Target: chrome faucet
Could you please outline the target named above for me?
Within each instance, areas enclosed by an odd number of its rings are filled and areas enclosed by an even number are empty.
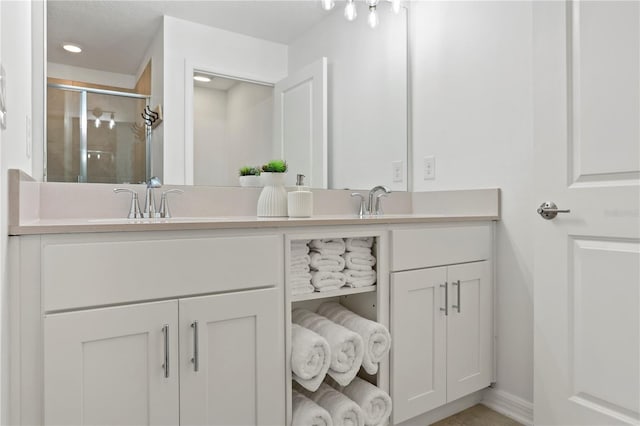
[[[152,218],[160,216],[156,211],[155,198],[153,188],[160,188],[162,185],[160,179],[157,177],[151,177],[147,183],[145,200],[144,207],[144,211],[143,216],[146,218]]]
[[[380,197],[391,193],[392,191],[385,186],[379,185],[373,188],[369,191],[368,202],[368,211],[370,215],[377,215],[382,214]],[[377,192],[384,191],[383,194],[378,195],[374,208],[374,199]]]

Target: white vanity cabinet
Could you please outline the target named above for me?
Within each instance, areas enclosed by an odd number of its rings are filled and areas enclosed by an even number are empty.
[[[12,255],[19,260],[12,273],[16,287],[12,302],[17,303],[12,320],[15,342],[11,358],[18,361],[12,407],[12,424],[53,424],[246,425],[282,425],[285,421],[283,270],[282,235],[236,231],[181,232],[92,234],[13,237],[11,243]]]
[[[391,331],[393,338],[391,365],[391,393],[394,403],[393,423],[397,424],[488,386],[492,378],[492,346],[493,340],[492,317],[493,293],[491,260],[492,254],[492,224],[476,224],[474,225],[436,226],[413,229],[399,229],[391,231],[392,272],[390,276],[391,298]]]

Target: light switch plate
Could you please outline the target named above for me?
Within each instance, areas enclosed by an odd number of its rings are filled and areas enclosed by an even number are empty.
[[[392,179],[394,183],[402,183],[403,181],[403,163],[400,159],[400,161],[393,161],[392,164],[392,173],[393,179]]]
[[[424,159],[424,180],[434,180],[435,178],[435,156],[431,155],[429,156],[425,156]]]

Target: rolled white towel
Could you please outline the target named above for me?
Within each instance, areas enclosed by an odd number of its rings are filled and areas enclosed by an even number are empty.
[[[346,278],[345,274],[341,272],[319,271],[313,271],[312,274],[311,283],[317,290],[321,292],[326,291],[336,290],[346,285]]]
[[[310,254],[310,265],[312,269],[322,271],[338,272],[342,271],[345,267],[345,259],[340,255],[323,255],[320,253],[313,250]]]
[[[291,267],[289,272],[293,275],[308,273],[310,272],[310,265],[297,265],[299,266]]]
[[[310,391],[316,391],[324,379],[330,365],[331,357],[331,353],[329,344],[326,339],[313,331],[294,323],[291,329],[292,348],[291,359],[291,366],[293,375],[293,379],[306,389]]]
[[[312,278],[312,274],[309,272],[291,272],[289,278],[290,284],[294,285],[298,283],[310,283]]]
[[[376,257],[372,255],[359,252],[346,252],[344,255],[345,264],[348,269],[357,270],[371,270],[376,263]]]
[[[294,309],[292,312],[292,322],[307,328],[315,332],[325,338],[329,344],[331,352],[331,361],[328,373],[338,384],[345,385],[349,383],[357,373],[361,365],[364,354],[363,341],[359,334],[337,324],[322,316],[305,309]]]
[[[320,406],[328,411],[332,419],[334,426],[364,426],[364,413],[358,404],[337,390],[323,382],[315,393],[310,393],[302,390],[303,393]]]
[[[290,267],[294,267],[296,266],[303,265],[302,266],[311,264],[310,263],[310,258],[308,254],[303,254],[305,255],[299,255],[291,256],[290,263]]]
[[[391,414],[392,408],[392,401],[389,395],[381,389],[361,378],[355,377],[351,383],[344,387],[337,387],[337,389],[350,399],[354,401],[362,409],[364,416],[364,421],[366,426],[376,426],[384,424]]]
[[[334,426],[330,415],[327,410],[323,408],[303,394],[294,389],[292,392],[292,426]]]
[[[359,249],[371,249],[373,245],[374,239],[373,237],[359,237],[355,238],[345,238],[345,247],[347,251],[362,251]]]
[[[291,294],[295,296],[296,295],[300,295],[305,294],[314,293],[315,289],[312,284],[306,284],[302,285],[297,285],[292,287],[291,290]]]
[[[292,241],[291,244],[291,255],[292,257],[297,256],[302,256],[308,254],[310,250],[307,241]]]
[[[381,324],[362,317],[354,313],[336,302],[326,302],[319,306],[317,313],[347,328],[362,337],[364,344],[364,352],[362,365],[366,372],[370,374],[375,374],[378,370],[378,364],[389,351],[391,342],[391,337],[389,332],[385,326]]]
[[[377,274],[375,270],[370,270],[364,271],[358,270],[344,269],[343,272],[346,278],[346,285],[350,287],[356,288],[370,286],[375,284],[377,279]]]
[[[341,237],[336,239],[317,239],[313,240],[309,243],[309,247],[313,250],[321,251],[322,250],[329,250],[333,253],[330,254],[341,254],[345,252],[345,242]]]

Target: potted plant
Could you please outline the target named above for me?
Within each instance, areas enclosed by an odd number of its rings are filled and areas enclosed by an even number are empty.
[[[284,186],[285,180],[285,176],[288,166],[285,160],[272,160],[262,166],[261,177],[262,183],[264,187],[258,200],[257,211],[257,216],[287,216],[287,192]]]
[[[239,169],[239,182],[241,187],[258,187],[262,186],[260,176],[261,172],[260,167],[244,166]]]

